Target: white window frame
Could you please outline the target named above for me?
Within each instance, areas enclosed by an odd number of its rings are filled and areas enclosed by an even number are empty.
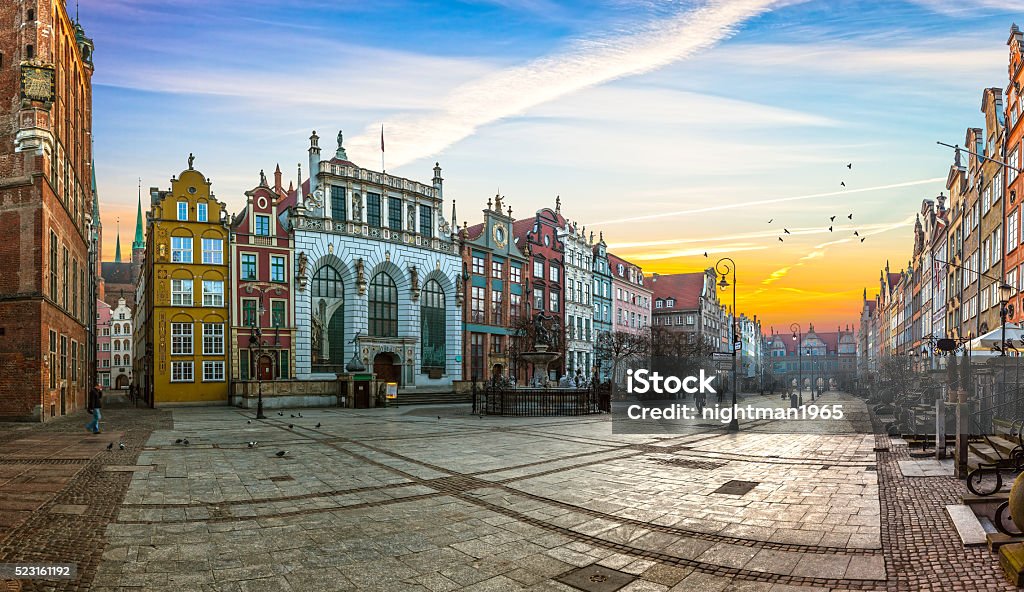
[[[177,221],[188,221],[188,201],[177,201]]]
[[[202,280],[202,302],[204,307],[213,307],[215,308],[224,306],[224,282],[220,280]],[[215,286],[219,287],[219,290],[207,290]],[[208,304],[208,296],[212,297]]]
[[[203,203],[197,203],[197,222],[208,222],[208,208],[207,204]]]
[[[192,255],[193,247],[193,237],[175,236],[171,236],[171,262],[176,263],[193,263]],[[187,259],[185,256],[187,253]]]
[[[170,382],[177,383],[194,382],[194,361],[171,361],[171,375]]]
[[[224,355],[224,323],[203,323],[203,355]]]
[[[192,322],[184,323],[171,322],[171,355],[194,355],[194,328]]]
[[[201,238],[202,254],[202,260],[203,264],[219,265],[223,264],[223,243],[222,239],[205,238]]]
[[[188,306],[190,307],[194,305],[193,286],[193,279],[171,279],[171,306]],[[175,282],[179,282],[178,287],[182,289],[175,290]],[[187,300],[181,298],[187,294]]]
[[[224,368],[225,362],[221,361],[203,361],[203,373],[202,382],[222,382],[225,380],[224,373]]]

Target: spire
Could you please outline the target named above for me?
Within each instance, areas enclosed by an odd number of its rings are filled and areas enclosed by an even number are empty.
[[[122,263],[121,254],[121,249],[119,231],[119,217],[117,220],[117,235],[115,253],[115,263]]]
[[[138,203],[136,227],[134,239],[132,245],[132,249],[145,249],[145,244],[143,236],[143,222],[141,202],[141,179],[140,177],[138,188]]]
[[[456,201],[457,200],[453,199],[452,210],[452,218],[451,222],[453,228],[458,229],[457,219],[456,214]]]

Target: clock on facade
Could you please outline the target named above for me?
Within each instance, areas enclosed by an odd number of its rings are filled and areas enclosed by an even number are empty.
[[[27,65],[23,65],[21,69],[21,97],[24,99],[37,101],[50,102],[54,101],[55,89],[54,68]]]

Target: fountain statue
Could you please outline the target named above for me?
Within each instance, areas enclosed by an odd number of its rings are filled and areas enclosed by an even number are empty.
[[[548,315],[542,312],[534,317],[534,350],[520,353],[520,359],[533,365],[534,371],[533,384],[546,387],[548,379],[548,368],[551,362],[559,358],[562,353],[548,350],[558,343],[557,337],[561,331],[559,319],[552,315]]]

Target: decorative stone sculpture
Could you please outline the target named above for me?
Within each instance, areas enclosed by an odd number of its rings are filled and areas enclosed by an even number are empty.
[[[418,271],[416,266],[410,266],[410,276],[411,286],[410,290],[411,294],[411,299],[417,302],[420,292],[418,277]]]
[[[296,278],[299,290],[304,290],[306,286],[306,273],[308,262],[308,257],[304,251],[299,253],[298,258],[298,262]]]
[[[356,268],[356,281],[358,293],[360,296],[365,295],[367,287],[364,271],[364,267],[363,258],[357,259],[355,264]]]

